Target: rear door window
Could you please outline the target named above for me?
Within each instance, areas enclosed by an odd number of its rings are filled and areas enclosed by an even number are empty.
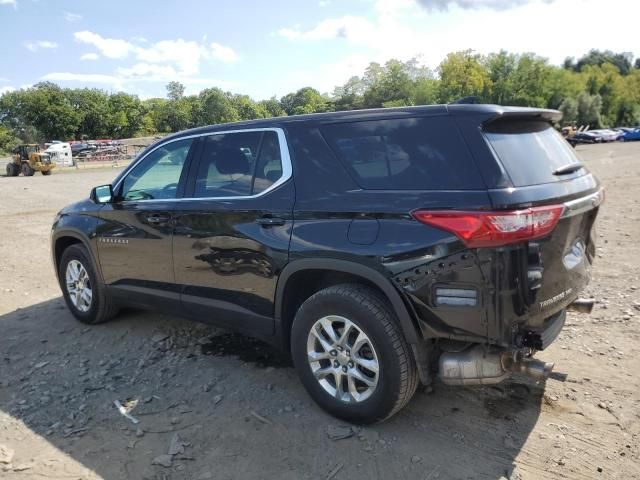
[[[549,123],[540,121],[516,121],[510,120],[494,122],[483,129],[485,136],[516,187],[535,185],[571,179],[586,174],[586,169],[582,168],[568,174],[558,175],[553,173],[560,168],[581,163],[574,150],[568,143]]]
[[[242,197],[256,195],[266,190],[282,177],[283,173],[279,142],[275,131],[249,131],[211,135],[206,137],[197,167],[193,197],[200,198],[233,197]]]
[[[380,120],[326,125],[321,130],[325,138],[336,155],[345,165],[362,189],[412,190],[473,190],[485,188],[483,182],[467,148],[453,120],[448,116],[436,117]]]

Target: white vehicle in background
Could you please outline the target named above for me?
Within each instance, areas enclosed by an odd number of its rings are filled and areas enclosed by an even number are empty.
[[[622,135],[622,133],[618,131],[610,129],[599,129],[595,130],[591,130],[587,132],[594,135],[600,138],[602,142],[608,142],[617,141]]]
[[[43,152],[50,155],[53,162],[58,166],[72,166],[73,164],[72,152],[71,147],[69,143],[65,142],[54,141],[50,144],[45,144],[46,150]]]

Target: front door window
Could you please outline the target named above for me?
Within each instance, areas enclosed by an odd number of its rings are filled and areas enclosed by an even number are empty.
[[[182,139],[162,146],[152,152],[130,171],[123,181],[120,198],[125,201],[141,201],[157,199],[171,199],[176,198],[179,181],[193,139]]]

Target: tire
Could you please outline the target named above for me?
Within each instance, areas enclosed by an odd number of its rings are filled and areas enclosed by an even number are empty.
[[[33,176],[35,172],[30,166],[28,163],[24,162],[23,161],[21,168],[21,169],[23,176]]]
[[[41,171],[42,175],[47,176],[51,174],[51,170],[45,170]]]
[[[80,321],[87,324],[97,324],[109,320],[117,314],[117,308],[108,294],[105,287],[98,278],[91,258],[85,247],[77,243],[68,247],[63,253],[59,264],[58,277],[65,301],[72,314]],[[88,281],[88,285],[91,292],[91,299],[88,303],[84,297],[79,301],[77,296],[75,301],[71,298],[72,290],[67,284],[67,269],[72,263],[72,271],[79,264],[86,273],[86,277]]]
[[[419,380],[415,362],[389,303],[371,288],[356,284],[343,284],[329,287],[317,292],[305,301],[296,314],[291,331],[291,349],[293,361],[304,387],[319,406],[336,417],[357,424],[369,424],[383,421],[398,412],[409,402],[416,390]],[[346,343],[335,342],[329,347],[328,336],[323,337],[330,356],[325,359],[326,350],[316,335],[312,334],[312,329],[323,336],[316,328],[321,321],[332,325],[334,337],[343,337],[346,323],[341,323],[342,319],[350,323]],[[360,338],[360,331],[369,343],[355,342],[354,337]],[[366,369],[362,364],[377,366],[379,373]],[[324,356],[318,361],[309,359],[309,355]],[[338,389],[338,378],[348,378],[339,381],[344,395]],[[359,378],[366,378],[369,384],[362,383]],[[353,388],[355,394],[344,391]],[[359,349],[350,353],[349,348]],[[319,380],[316,375],[325,375]]]
[[[6,176],[8,177],[13,176],[17,176],[18,174],[18,170],[17,166],[13,163],[8,163],[6,166]]]

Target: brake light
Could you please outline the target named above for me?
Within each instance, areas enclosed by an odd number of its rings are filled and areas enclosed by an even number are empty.
[[[473,248],[502,246],[535,239],[543,237],[550,233],[556,226],[564,209],[563,205],[555,205],[511,211],[463,211],[443,210],[439,211],[419,210],[412,213],[413,217],[422,223],[448,231],[454,234],[468,247]]]

